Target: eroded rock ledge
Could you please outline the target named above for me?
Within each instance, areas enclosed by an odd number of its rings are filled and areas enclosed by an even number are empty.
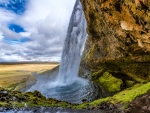
[[[83,8],[87,22],[87,31],[89,36],[87,41],[82,60],[81,65],[88,69],[91,73],[94,72],[100,72],[97,78],[102,75],[107,71],[115,77],[124,80],[122,81],[131,80],[137,82],[148,82],[150,79],[150,22],[150,0],[80,0],[83,6]]]

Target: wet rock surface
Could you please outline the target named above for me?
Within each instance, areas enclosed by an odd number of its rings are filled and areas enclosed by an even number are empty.
[[[96,108],[95,107],[91,107],[84,109],[73,109],[58,107],[33,107],[29,108],[31,107],[27,108],[10,108],[10,109],[7,107],[1,107],[0,109],[0,113],[19,113],[17,112],[22,113],[57,113],[55,112],[64,113],[124,113],[123,111],[116,109],[118,108],[114,105],[109,103],[104,103],[100,105]]]
[[[98,110],[100,111],[96,110],[84,110],[70,109],[64,109],[60,107],[61,108],[57,108],[45,107],[35,107],[31,108],[25,108],[17,109],[9,110],[5,110],[2,112],[0,110],[0,113],[10,113],[10,112],[13,113],[105,113],[107,112],[103,111]]]
[[[107,102],[105,103],[99,104],[98,106],[94,107],[93,108],[92,106],[85,109],[91,110],[92,113],[92,110],[98,111],[96,112],[99,113],[99,112],[102,111],[105,113],[123,113],[124,111],[119,109],[116,105],[112,104],[112,103]]]

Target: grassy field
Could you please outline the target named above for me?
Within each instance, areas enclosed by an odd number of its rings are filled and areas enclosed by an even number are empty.
[[[31,74],[32,72],[41,73],[45,71],[50,70],[59,65],[58,63],[29,63],[25,64],[21,63],[8,63],[6,64],[0,64],[0,87],[4,87],[6,88],[13,87],[15,85],[35,80],[35,77]]]

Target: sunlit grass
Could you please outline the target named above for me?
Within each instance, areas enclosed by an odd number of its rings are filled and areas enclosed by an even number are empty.
[[[15,84],[26,80],[28,81],[35,80],[35,78],[32,74],[32,72],[41,73],[45,71],[50,70],[59,65],[57,64],[48,63],[44,64],[7,64],[3,65],[5,64],[1,65],[0,63],[0,87],[6,87],[4,88],[11,86],[13,84]]]
[[[18,71],[26,71],[35,72],[39,72],[44,70],[51,69],[57,66],[59,64],[21,64],[11,65],[5,64],[7,65],[0,65],[0,73],[3,72]]]

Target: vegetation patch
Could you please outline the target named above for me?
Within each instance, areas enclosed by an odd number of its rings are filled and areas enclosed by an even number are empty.
[[[150,82],[148,83],[144,83],[146,84],[140,83],[135,85],[122,91],[118,93],[113,96],[112,96],[105,98],[99,99],[92,102],[84,102],[84,103],[79,105],[77,104],[71,104],[67,102],[61,101],[55,99],[49,98],[48,99],[41,94],[41,93],[37,91],[31,92],[24,92],[24,93],[17,91],[11,91],[1,88],[0,89],[0,107],[16,108],[25,107],[36,107],[40,106],[47,107],[57,107],[68,108],[72,108],[83,109],[92,107],[97,108],[100,104],[105,103],[112,102],[110,103],[116,104],[120,104],[125,108],[127,107],[129,102],[133,101],[137,97],[147,92],[150,88]]]
[[[122,80],[119,79],[112,76],[109,72],[105,72],[99,79],[99,83],[108,91],[111,92],[117,92],[121,90],[121,85],[123,84]]]
[[[40,106],[47,107],[56,107],[69,108],[74,104],[67,103],[69,102],[60,101],[55,99],[49,98],[47,98],[40,93],[39,91],[29,92],[25,92],[23,93],[19,91],[12,91],[1,88],[0,89],[0,107],[7,107],[11,109],[12,108],[29,107],[36,107]]]
[[[99,99],[89,103],[84,103],[80,105],[76,106],[76,108],[87,108],[93,106],[91,107],[96,107],[101,104],[106,102],[110,102],[114,104],[120,104],[124,106],[124,108],[126,108],[129,102],[133,101],[137,97],[141,95],[146,93],[150,88],[150,82],[144,84],[140,83],[135,85],[120,92],[111,97],[110,97]]]

